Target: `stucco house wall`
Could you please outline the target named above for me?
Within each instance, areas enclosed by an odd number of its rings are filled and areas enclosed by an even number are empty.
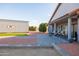
[[[10,20],[0,19],[0,32],[28,32],[29,30],[29,25],[28,21],[22,21]]]

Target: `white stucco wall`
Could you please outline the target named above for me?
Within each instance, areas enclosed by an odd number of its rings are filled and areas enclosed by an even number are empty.
[[[0,32],[28,32],[29,30],[29,24],[26,20],[25,22],[19,21],[14,21],[4,20],[0,20]]]

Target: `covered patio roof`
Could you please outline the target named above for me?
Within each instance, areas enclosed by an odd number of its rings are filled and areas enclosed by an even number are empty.
[[[67,22],[67,18],[70,17],[73,19],[76,19],[79,15],[79,7],[78,9],[74,9],[74,10],[58,18],[53,20],[53,21],[50,22],[50,24],[60,22],[60,23],[63,22]]]

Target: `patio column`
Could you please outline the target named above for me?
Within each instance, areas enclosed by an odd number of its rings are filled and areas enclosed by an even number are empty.
[[[56,23],[54,23],[54,28],[53,33],[56,34]]]
[[[72,32],[72,28],[71,21],[72,20],[69,16],[68,19],[68,39],[70,42],[72,33],[70,32]]]
[[[79,43],[79,16],[77,20],[78,25],[77,30],[77,37]]]
[[[53,24],[52,27],[52,34],[54,30]]]
[[[48,28],[48,32],[51,33],[52,33],[53,28],[52,25],[49,25]]]

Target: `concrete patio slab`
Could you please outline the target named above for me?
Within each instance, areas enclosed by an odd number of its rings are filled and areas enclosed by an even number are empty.
[[[54,36],[53,35],[53,39],[51,40],[53,40],[52,45],[61,55],[66,56],[79,56],[79,50],[78,52],[79,48],[79,44],[76,42],[70,43],[68,42],[64,39]]]
[[[75,56],[79,55],[78,49],[79,50],[78,46],[79,46],[77,43],[72,43],[72,44],[67,41],[64,39],[54,36],[50,36],[47,34],[41,34],[43,33],[39,34],[41,33],[37,34],[34,33],[34,35],[28,36],[20,36],[5,38],[1,38],[0,41],[0,47],[31,47],[29,48],[33,47],[31,48],[36,47],[51,47],[57,50],[61,55],[66,56],[70,56],[75,55]]]
[[[8,48],[9,47],[2,47],[4,48],[0,48],[0,56],[60,56],[60,54],[53,48],[49,48],[45,47],[47,48],[42,48],[38,47],[30,48],[23,47],[19,48],[15,47],[16,48],[12,47]]]
[[[60,55],[65,56],[70,56],[69,52],[68,52],[61,48],[57,45],[53,43],[52,44],[54,48],[55,48],[58,53],[60,53]]]

